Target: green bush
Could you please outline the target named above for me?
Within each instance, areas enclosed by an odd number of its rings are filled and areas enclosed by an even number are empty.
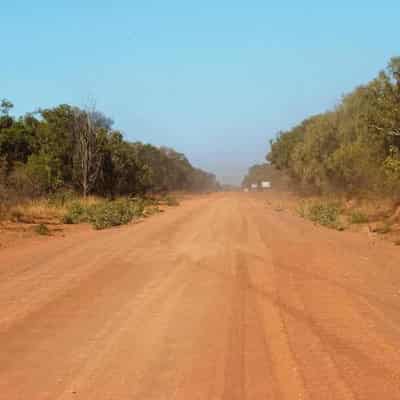
[[[63,218],[63,223],[68,224],[74,224],[88,222],[92,224],[95,229],[104,229],[109,227],[121,225],[129,223],[135,218],[153,214],[157,211],[155,206],[150,207],[150,211],[145,213],[145,206],[146,202],[140,198],[125,198],[112,201],[106,201],[97,203],[90,205],[85,205],[78,201],[71,204]]]
[[[68,207],[67,212],[64,216],[63,219],[63,223],[68,224],[75,224],[79,223],[86,222],[89,220],[89,208],[91,207],[84,206],[81,202],[77,201],[75,201]]]
[[[307,218],[308,210],[308,208],[306,202],[302,201],[301,201],[296,211],[302,218]]]
[[[368,216],[366,215],[360,211],[353,211],[350,216],[350,222],[353,224],[359,224],[368,223]]]
[[[142,203],[144,207],[151,206],[157,206],[159,203],[158,199],[157,199],[153,197],[136,197],[132,199]]]
[[[115,226],[126,224],[130,222],[135,218],[143,217],[144,209],[143,202],[131,199],[115,200],[101,204],[92,206],[89,213],[89,219],[95,229],[103,229]]]
[[[50,234],[50,230],[48,228],[45,224],[39,224],[34,227],[34,230],[37,234],[42,235],[48,235]]]
[[[297,210],[298,214],[302,217],[324,226],[340,230],[343,230],[343,227],[340,223],[339,218],[341,209],[339,204],[334,202],[325,202],[321,201],[317,202],[307,202],[303,201],[300,205]]]
[[[335,228],[339,228],[339,223],[338,219],[340,214],[340,207],[335,203],[317,202],[310,207],[309,212],[309,219],[324,226]]]

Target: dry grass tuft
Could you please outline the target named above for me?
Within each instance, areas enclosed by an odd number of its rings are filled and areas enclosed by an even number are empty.
[[[105,201],[99,197],[93,196],[89,196],[85,199],[81,198],[72,198],[62,202],[54,201],[54,199],[48,199],[46,198],[24,201],[17,204],[8,206],[2,213],[2,219],[14,222],[19,222],[31,224],[38,223],[59,223],[67,212],[71,204],[77,201],[86,206],[91,206]]]
[[[45,199],[38,200],[34,200],[24,203],[9,207],[9,219],[15,222],[34,223],[38,221],[50,221],[61,218],[65,211],[64,207],[59,207],[52,205]]]

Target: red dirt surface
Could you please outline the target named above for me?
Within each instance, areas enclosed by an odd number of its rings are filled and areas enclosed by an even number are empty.
[[[242,193],[226,193],[185,200],[182,205],[137,224],[104,231],[86,231],[38,242],[25,241],[23,246],[0,250],[0,398],[28,400],[217,399],[233,400],[250,399],[400,399],[400,249],[383,241],[371,241],[363,234],[328,230],[269,205],[258,196]]]

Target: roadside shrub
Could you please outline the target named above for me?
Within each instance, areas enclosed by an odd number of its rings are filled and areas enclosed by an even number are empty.
[[[331,203],[319,202],[312,205],[309,210],[309,219],[321,225],[333,228],[339,228],[339,223],[338,219],[340,214],[340,207],[335,203]]]
[[[317,202],[302,202],[299,206],[297,210],[298,214],[302,217],[324,226],[340,230],[343,230],[343,226],[341,224],[339,220],[340,214],[341,209],[339,204],[335,202],[329,202],[319,201]]]
[[[159,204],[159,200],[157,198],[148,196],[146,197],[133,197],[132,200],[134,200],[142,204],[143,204],[144,207],[152,206],[156,206]]]
[[[359,224],[368,223],[369,221],[368,216],[363,213],[364,212],[358,211],[353,211],[350,216],[350,222],[353,224]]]
[[[168,195],[165,197],[165,201],[168,206],[178,206],[179,204],[178,200],[175,197]]]
[[[74,191],[70,190],[61,190],[50,194],[48,198],[49,204],[55,207],[63,207],[70,203],[78,201],[78,197],[76,193]]]
[[[301,201],[297,209],[298,210],[296,210],[300,217],[305,218],[307,218],[308,210],[308,208],[306,202],[302,201]]]
[[[67,224],[74,224],[74,221],[71,215],[67,214],[65,215],[64,215],[62,219],[62,223]]]
[[[84,206],[81,202],[77,201],[75,201],[67,208],[67,212],[66,213],[63,217],[62,222],[66,224],[75,224],[79,223],[86,222],[89,220],[89,212],[88,207]]]
[[[81,201],[75,201],[69,206],[66,213],[63,217],[63,223],[68,224],[74,224],[88,222],[96,229],[104,229],[109,227],[122,225],[131,222],[134,218],[138,218],[147,215],[153,214],[158,211],[156,206],[151,206],[145,212],[145,206],[146,202],[140,198],[125,198],[111,201],[100,201],[85,203]]]
[[[158,206],[149,206],[147,207],[146,207],[143,213],[144,216],[147,217],[158,213],[161,212],[161,211]]]
[[[129,223],[135,218],[143,217],[144,208],[143,203],[135,200],[127,199],[112,201],[101,204],[92,206],[89,213],[89,218],[94,228],[98,230]]]
[[[49,235],[50,233],[50,231],[46,224],[39,224],[34,227],[34,230],[37,234],[42,235]]]

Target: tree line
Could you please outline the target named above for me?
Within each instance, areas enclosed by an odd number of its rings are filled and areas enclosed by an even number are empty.
[[[280,132],[272,142],[266,158],[275,167],[286,172],[301,185],[310,186],[322,192],[336,190],[347,192],[358,192],[373,191],[398,196],[400,192],[400,56],[391,59],[386,69],[380,72],[378,76],[367,84],[360,86],[342,98],[341,102],[332,110],[307,118],[292,129]]]
[[[206,172],[191,165],[185,155],[167,147],[158,147],[140,142],[131,142],[126,140],[120,131],[113,129],[113,121],[93,107],[85,109],[65,104],[31,113],[18,118],[11,115],[13,104],[8,100],[3,99],[0,104],[0,196],[4,198],[20,195],[32,197],[45,195],[63,190],[78,191],[84,195],[95,194],[114,198],[115,196],[184,190],[189,191],[204,191],[215,190],[218,186],[215,175]]]

